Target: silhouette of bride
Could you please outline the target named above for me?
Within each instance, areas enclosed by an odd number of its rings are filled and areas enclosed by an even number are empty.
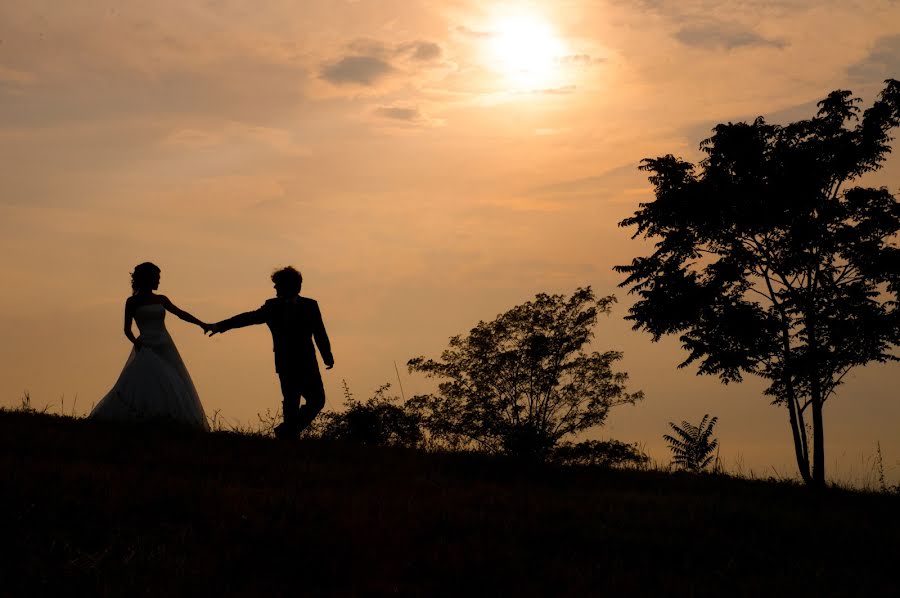
[[[131,276],[133,293],[125,302],[124,334],[133,344],[133,348],[119,377],[112,389],[94,408],[89,417],[96,419],[126,421],[140,421],[160,419],[175,421],[205,430],[209,429],[205,413],[187,369],[164,323],[165,312],[169,311],[181,319],[199,326],[206,331],[210,326],[177,307],[166,296],[153,293],[159,286],[161,270],[153,263],[146,262],[136,266]],[[135,337],[132,330],[132,321],[137,323],[140,335]]]

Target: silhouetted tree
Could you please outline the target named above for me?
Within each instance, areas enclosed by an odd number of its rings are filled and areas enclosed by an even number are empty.
[[[667,434],[662,435],[673,454],[673,462],[680,468],[695,472],[703,471],[714,459],[714,452],[718,446],[718,440],[711,437],[718,418],[713,416],[710,420],[706,413],[697,427],[684,419],[680,426],[669,421],[669,425],[676,434],[677,438]]]
[[[622,285],[640,297],[626,318],[658,338],[677,333],[688,356],[680,367],[699,361],[699,374],[718,375],[723,382],[740,381],[745,372],[770,380],[767,391],[776,404],[787,405],[799,470],[805,482],[822,487],[825,476],[823,406],[852,367],[896,359],[890,352],[898,342],[898,292],[900,288],[900,250],[897,246],[900,206],[887,188],[846,187],[862,175],[880,168],[890,150],[889,131],[900,124],[900,81],[888,80],[877,101],[858,118],[857,99],[848,91],[834,91],[821,103],[816,117],[782,126],[768,124],[761,116],[752,123],[720,124],[700,146],[705,155],[698,174],[694,165],[670,155],[641,162],[655,188],[656,198],[619,224],[638,227],[635,235],[656,241],[654,252],[615,269],[628,275]],[[812,474],[806,418],[808,409],[812,420]]]
[[[441,380],[438,394],[414,397],[410,402],[423,414],[423,423],[434,440],[452,448],[472,447],[479,450],[535,459],[546,459],[561,439],[603,423],[611,407],[640,400],[643,393],[625,393],[627,374],[614,372],[611,366],[623,356],[619,351],[585,353],[584,347],[591,340],[598,313],[608,313],[615,298],[611,296],[596,300],[591,287],[577,289],[571,296],[539,294],[533,300],[509,310],[490,322],[481,322],[464,337],[454,336],[438,361],[419,357],[408,361],[409,369]]]

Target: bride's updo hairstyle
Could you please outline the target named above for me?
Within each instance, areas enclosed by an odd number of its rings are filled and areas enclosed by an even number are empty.
[[[134,295],[143,290],[152,290],[152,284],[161,271],[159,267],[150,262],[145,262],[136,266],[131,274],[131,284]]]
[[[288,266],[275,271],[271,276],[272,282],[280,287],[284,288],[289,294],[299,294],[302,284],[302,276],[300,272],[291,266]]]

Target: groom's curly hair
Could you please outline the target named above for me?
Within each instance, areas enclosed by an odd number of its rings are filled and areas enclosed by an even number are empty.
[[[295,293],[299,293],[302,285],[302,276],[300,272],[291,266],[288,266],[277,270],[270,276],[273,283]]]
[[[131,283],[133,294],[136,294],[143,289],[148,288],[152,279],[161,272],[160,268],[151,262],[145,262],[136,266],[131,274]]]

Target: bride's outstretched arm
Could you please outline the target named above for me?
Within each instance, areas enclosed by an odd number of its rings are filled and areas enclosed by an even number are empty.
[[[197,325],[205,330],[208,328],[208,324],[200,320],[191,314],[175,306],[167,297],[163,297],[163,304],[167,311],[172,313],[183,320]]]

